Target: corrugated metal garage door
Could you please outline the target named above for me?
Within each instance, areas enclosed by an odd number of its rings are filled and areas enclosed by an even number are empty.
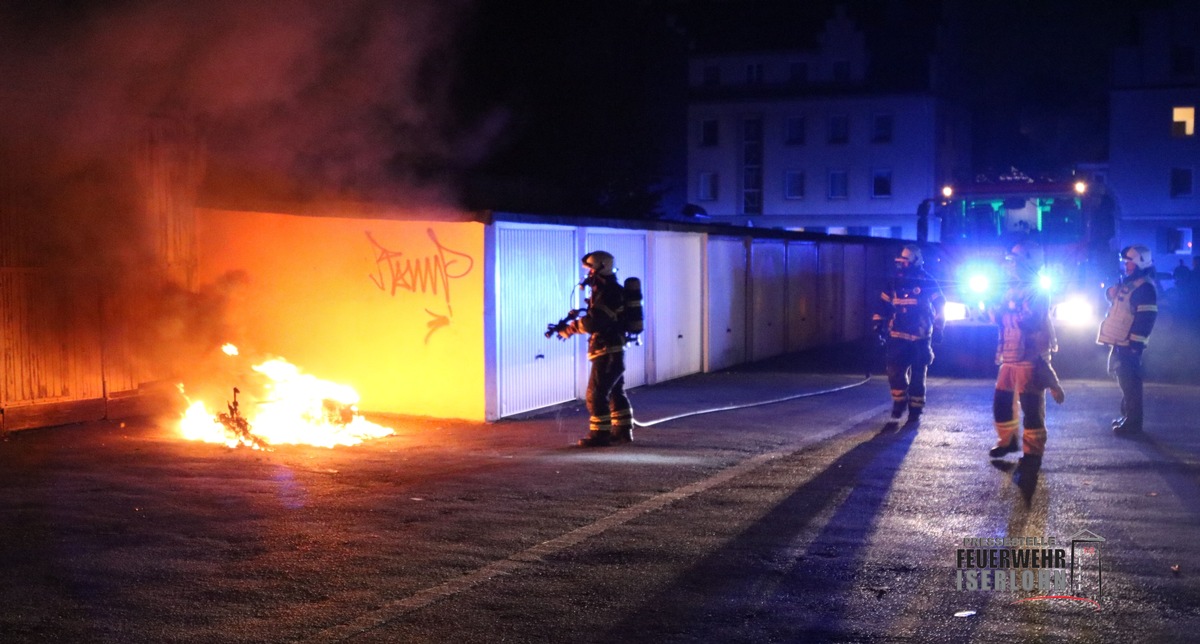
[[[849,341],[861,339],[869,325],[870,313],[867,308],[866,271],[867,272],[865,247],[861,245],[846,245],[844,249],[845,282],[844,313],[842,340]]]
[[[788,261],[788,350],[795,351],[809,349],[818,345],[820,333],[820,318],[817,244],[808,242],[790,242],[787,247]]]
[[[654,334],[650,346],[654,360],[652,384],[701,371],[702,340],[702,313],[704,304],[701,262],[704,236],[700,234],[653,232],[651,236],[651,264],[647,292],[647,321]]]
[[[751,246],[751,273],[750,278],[752,298],[751,321],[751,360],[759,360],[782,354],[785,350],[786,274],[786,252],[783,240],[755,241]]]
[[[577,250],[576,229],[522,226],[514,224],[499,224],[496,231],[495,267],[496,336],[498,415],[504,417],[576,399],[575,378],[577,360],[586,360],[580,338],[573,338],[565,342],[543,337],[547,324],[556,321],[578,305],[577,290],[579,256]]]
[[[819,286],[818,300],[820,304],[819,321],[818,343],[834,343],[842,341],[845,304],[844,269],[844,257],[843,246],[838,243],[823,243],[819,244],[818,256],[819,264],[818,282]]]
[[[585,251],[604,250],[614,255],[618,278],[622,283],[629,277],[639,277],[646,289],[646,233],[642,231],[622,231],[590,228],[586,230]],[[647,336],[643,333],[642,344],[628,344],[625,348],[625,383],[626,389],[646,384],[646,350]],[[582,390],[586,391],[586,383]]]
[[[747,271],[747,244],[741,239],[709,237],[707,244],[707,291],[708,295],[706,371],[714,371],[737,365],[746,361],[747,305],[746,287]]]

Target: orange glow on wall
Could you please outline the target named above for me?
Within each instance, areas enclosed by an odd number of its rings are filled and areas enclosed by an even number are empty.
[[[484,285],[484,227],[483,223],[319,217],[222,210],[200,210],[197,225],[198,282],[209,283],[232,271],[244,272],[245,279],[231,296],[228,322],[235,336],[228,339],[244,353],[280,356],[320,378],[351,385],[361,396],[361,411],[481,420],[485,419],[483,317]]]

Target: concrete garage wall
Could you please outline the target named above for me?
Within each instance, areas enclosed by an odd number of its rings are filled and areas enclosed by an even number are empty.
[[[208,210],[199,212],[197,232],[200,283],[229,282],[228,319],[234,322],[227,341],[239,346],[242,360],[251,364],[268,356],[282,357],[312,376],[354,387],[361,396],[361,410],[477,420],[484,419],[484,225],[473,222],[404,221],[357,217],[315,217],[268,213]]]
[[[647,321],[642,345],[629,348],[630,387],[863,337],[878,280],[889,267],[897,241],[662,223],[563,221],[529,215],[456,213],[423,219],[422,213],[360,212],[351,209],[321,216],[212,209],[198,209],[195,229],[197,265],[190,299],[204,305],[195,315],[222,320],[201,336],[176,339],[206,346],[210,357],[186,366],[180,378],[191,396],[218,408],[262,360],[280,356],[311,376],[354,387],[363,411],[490,421],[584,398],[587,364],[580,337],[565,343],[544,338],[545,325],[582,305],[580,256],[601,247],[618,256],[619,277],[642,277]],[[3,269],[0,291],[6,316],[4,394],[5,427],[12,429],[107,417],[138,407],[128,401],[142,398],[156,365],[138,363],[124,344],[109,339],[123,315],[119,297],[100,297],[94,306],[63,308],[53,289],[62,280],[31,269]],[[227,341],[241,350],[233,361],[218,351]],[[168,341],[157,349],[170,355],[175,345]]]

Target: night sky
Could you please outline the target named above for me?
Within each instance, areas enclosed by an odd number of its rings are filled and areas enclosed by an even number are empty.
[[[147,116],[186,115],[197,123],[209,158],[206,189],[214,191],[260,190],[302,198],[331,193],[374,199],[447,201],[473,208],[629,217],[670,215],[681,199],[685,158],[685,67],[687,52],[810,46],[835,3],[830,0],[584,0],[370,0],[275,2],[151,0],[49,0],[0,6],[0,112],[6,168],[30,146],[41,148],[59,180],[134,144]],[[975,113],[974,155],[977,172],[1002,171],[1013,165],[1030,174],[1056,173],[1076,163],[1105,160],[1108,80],[1112,47],[1134,41],[1136,10],[1161,1],[1109,2],[1010,0],[846,0],[849,14],[861,23],[873,52],[875,86],[918,81],[935,44],[946,73],[938,90]]]
[[[668,194],[682,183],[685,89],[681,83],[687,53],[813,47],[818,30],[833,11],[833,0],[680,0],[566,3],[520,0],[483,4],[469,24],[463,85],[471,102],[505,105],[514,111],[507,137],[481,167],[494,174],[533,177],[533,186],[559,187],[568,209],[603,210],[603,195],[620,209],[637,212],[641,204],[618,188],[649,183]],[[1107,97],[1113,48],[1135,42],[1137,11],[1164,4],[1156,0],[1098,3],[1075,0],[981,0],[934,2],[923,0],[850,0],[841,2],[866,33],[873,52],[872,86],[884,91],[906,90],[925,82],[928,56],[936,54],[943,73],[938,92],[972,111],[974,127],[973,154],[976,173],[1003,173],[1013,166],[1031,175],[1060,176],[1076,164],[1107,159]]]

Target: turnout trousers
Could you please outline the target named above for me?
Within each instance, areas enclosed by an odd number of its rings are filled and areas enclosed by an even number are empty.
[[[627,433],[632,427],[633,418],[630,402],[624,390],[624,352],[619,351],[598,356],[591,361],[591,368],[586,397],[586,402],[590,417],[590,432],[609,432],[615,429],[618,434]]]
[[[933,352],[929,340],[908,340],[896,338],[889,338],[886,347],[886,372],[895,410],[899,411],[906,403],[910,411],[920,412],[925,406],[927,372],[933,360]]]
[[[1007,445],[1014,439],[1021,425],[1018,420],[1018,409],[1023,415],[1022,451],[1027,456],[1043,456],[1047,439],[1045,423],[1045,391],[1034,378],[1034,364],[1030,362],[1011,363],[1002,363],[999,368],[994,395],[993,408],[995,426],[999,445]]]

